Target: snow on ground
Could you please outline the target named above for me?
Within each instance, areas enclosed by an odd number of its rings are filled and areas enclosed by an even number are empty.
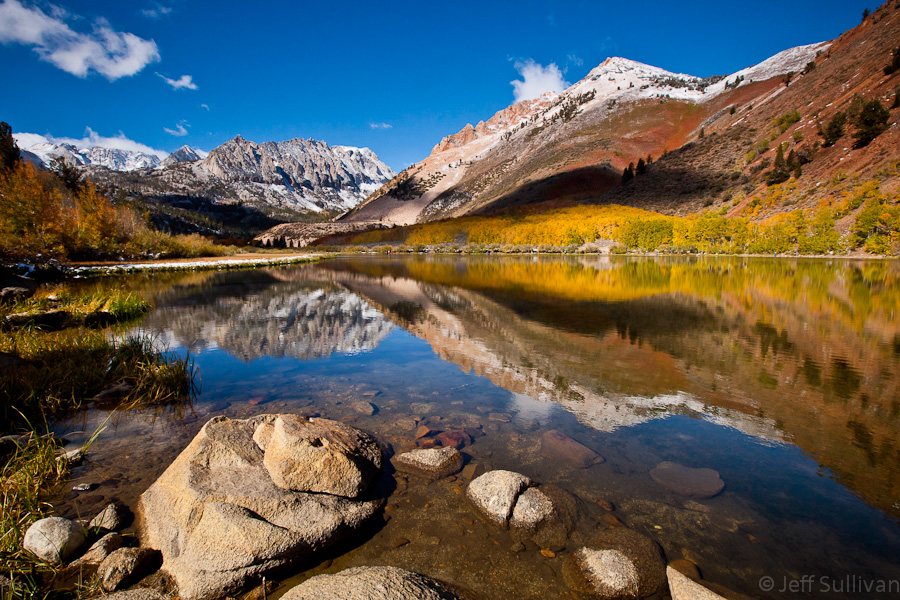
[[[732,82],[739,77],[745,78],[740,85],[744,85],[754,81],[762,81],[791,72],[799,73],[803,70],[808,62],[815,60],[817,52],[826,50],[832,45],[829,41],[787,49],[775,55],[756,65],[744,69],[730,75],[724,80],[710,86],[707,90],[708,94],[715,95],[725,91],[726,82]]]
[[[180,260],[139,263],[125,263],[102,265],[81,266],[73,269],[76,273],[85,273],[152,270],[193,269],[219,268],[237,266],[245,267],[273,265],[300,262],[306,262],[322,258],[323,254],[307,254],[303,255],[296,255],[272,257],[242,258],[213,258],[201,260]]]

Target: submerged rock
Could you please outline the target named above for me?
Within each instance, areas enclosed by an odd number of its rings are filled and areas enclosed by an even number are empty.
[[[575,498],[563,490],[554,486],[535,487],[533,482],[523,475],[509,471],[495,470],[479,476],[469,484],[467,495],[472,503],[488,520],[497,525],[510,528],[514,539],[521,542],[531,541],[544,548],[563,546],[574,527],[577,509]]]
[[[517,498],[509,523],[514,538],[522,541],[530,539],[543,548],[565,546],[567,538],[574,528],[577,508],[574,497],[560,488],[553,486],[529,487]]]
[[[190,444],[140,498],[141,537],[144,545],[161,550],[164,570],[173,576],[183,600],[219,597],[272,570],[304,559],[351,534],[376,512],[381,502],[352,499],[364,491],[381,467],[381,452],[374,440],[356,429],[327,419],[307,419],[291,415],[262,415],[244,420],[217,417],[208,422]],[[285,486],[317,492],[296,491]]]
[[[419,449],[400,454],[394,457],[393,462],[395,468],[399,471],[415,475],[428,480],[436,480],[458,472],[462,469],[463,459],[459,451],[452,447],[443,447],[430,449]]]
[[[85,540],[84,532],[81,526],[71,520],[59,517],[48,517],[37,521],[31,525],[25,533],[23,546],[25,550],[29,551],[42,560],[55,565],[63,564],[69,557],[81,547]]]
[[[356,567],[333,574],[318,575],[295,587],[282,596],[282,600],[454,600],[458,597],[438,582],[419,574],[394,567]]]
[[[486,517],[492,522],[505,527],[508,523],[517,499],[522,492],[532,484],[531,480],[523,475],[514,472],[503,470],[494,470],[483,474],[472,481],[469,485],[467,491],[467,496],[474,506]]]
[[[628,600],[652,596],[666,584],[666,567],[660,546],[651,539],[625,527],[617,527],[598,534],[588,547],[582,547],[568,557],[564,567],[564,573],[567,581],[572,588],[592,598]]]
[[[602,463],[606,460],[591,449],[570,437],[556,430],[550,430],[543,434],[541,441],[541,454],[546,458],[567,463],[578,468],[587,468],[593,465]]]
[[[660,485],[678,494],[701,499],[713,497],[720,493],[725,485],[718,472],[708,468],[692,468],[673,462],[665,461],[660,463],[649,473],[651,478]]]
[[[603,549],[599,550],[583,547],[573,554],[572,560],[583,581],[580,592],[586,592],[592,597],[604,599],[629,599],[638,598],[640,576],[633,562],[619,550],[611,549]]]

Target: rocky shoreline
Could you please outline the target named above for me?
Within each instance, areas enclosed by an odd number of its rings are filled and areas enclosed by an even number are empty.
[[[698,566],[680,557],[667,565],[664,549],[651,538],[624,525],[609,502],[598,501],[603,514],[598,519],[584,509],[586,501],[557,486],[540,484],[523,474],[501,469],[485,470],[458,450],[474,439],[466,431],[418,432],[417,448],[397,452],[369,434],[344,423],[322,418],[283,414],[266,414],[244,419],[214,418],[207,422],[193,440],[142,496],[136,508],[137,538],[118,534],[128,520],[129,509],[112,503],[86,524],[52,516],[34,523],[25,536],[25,548],[43,560],[67,569],[97,574],[100,586],[113,600],[214,600],[256,587],[259,598],[272,591],[271,580],[327,554],[342,541],[358,539],[367,527],[388,521],[396,501],[392,497],[408,486],[441,481],[464,482],[472,528],[509,533],[514,553],[536,551],[546,560],[560,561],[564,580],[574,597],[604,599],[674,598],[740,598],[738,594],[701,580]],[[379,600],[416,598],[475,599],[484,597],[480,590],[469,589],[391,565],[374,564],[318,575],[277,594],[288,600],[317,599]],[[712,469],[693,469],[666,461],[650,474],[657,483],[685,497],[702,498],[717,495],[725,484]],[[601,456],[558,431],[548,431],[542,440],[542,453],[586,467],[603,461]],[[391,489],[377,483],[385,477],[396,482]]]

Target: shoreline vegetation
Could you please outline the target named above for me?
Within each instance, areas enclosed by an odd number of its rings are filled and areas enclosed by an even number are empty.
[[[32,523],[53,513],[53,507],[45,500],[65,481],[69,464],[79,461],[86,446],[70,449],[50,433],[52,420],[91,404],[113,409],[143,407],[176,406],[189,402],[198,390],[192,360],[158,348],[149,336],[126,336],[121,326],[151,310],[148,302],[124,290],[103,295],[78,295],[63,285],[38,290],[31,298],[0,304],[0,362],[0,404],[5,425],[0,440],[0,499],[0,577],[3,597],[49,597],[57,568],[23,550],[24,534]]]
[[[682,217],[665,215],[637,208],[618,205],[581,205],[538,213],[524,211],[492,216],[472,216],[332,237],[318,242],[315,248],[326,251],[349,246],[373,246],[380,251],[390,251],[395,244],[403,251],[421,251],[429,247],[450,252],[475,253],[490,252],[513,253],[533,252],[626,254],[631,253],[692,254],[834,256],[853,254],[860,256],[900,256],[900,208],[898,195],[883,192],[875,180],[850,186],[836,201],[823,203],[816,208],[772,213],[792,193],[791,182],[771,186],[763,198],[750,203],[751,208],[729,216],[726,209]]]

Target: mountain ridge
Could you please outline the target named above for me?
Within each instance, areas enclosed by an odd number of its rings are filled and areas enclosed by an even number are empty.
[[[787,49],[759,63],[730,75],[705,78],[670,71],[621,57],[610,57],[565,91],[513,104],[476,126],[469,124],[455,134],[444,137],[426,158],[408,168],[391,182],[342,217],[342,221],[380,221],[386,225],[405,225],[455,217],[490,209],[492,203],[526,185],[565,175],[562,187],[589,188],[594,194],[617,186],[621,169],[638,158],[629,147],[632,137],[655,153],[683,145],[700,124],[691,122],[685,132],[679,113],[647,118],[647,127],[600,132],[605,122],[615,119],[621,105],[685,103],[695,105],[707,118],[722,110],[714,105],[722,97],[742,94],[761,77],[770,80],[800,68],[830,46],[829,41]],[[656,136],[662,140],[641,139]],[[691,112],[693,106],[679,112]]]

